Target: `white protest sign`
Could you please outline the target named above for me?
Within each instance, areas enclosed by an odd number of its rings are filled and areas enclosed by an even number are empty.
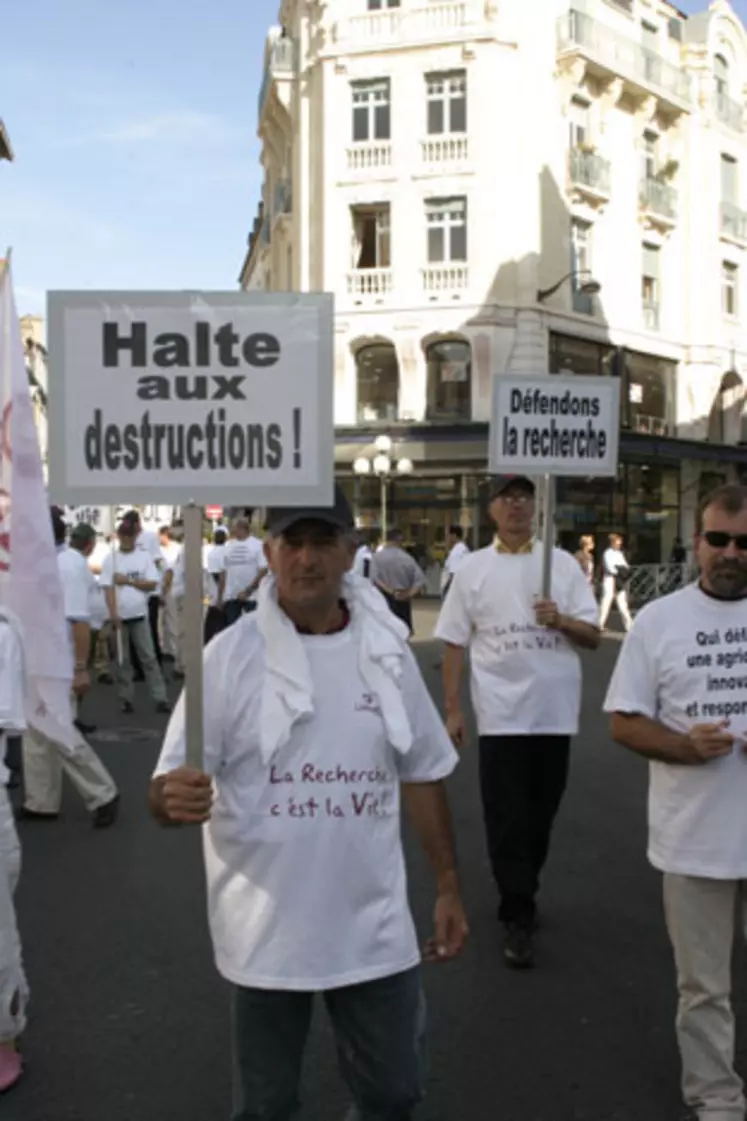
[[[52,292],[48,299],[49,346],[50,488],[53,500],[72,504],[163,503],[207,505],[218,493],[223,501],[261,505],[330,505],[333,497],[334,441],[333,412],[333,304],[331,296],[253,293]]]
[[[617,471],[619,432],[620,379],[579,376],[570,378],[551,375],[494,375],[490,437],[489,464],[491,473],[519,473],[533,475],[574,476],[615,476]]]

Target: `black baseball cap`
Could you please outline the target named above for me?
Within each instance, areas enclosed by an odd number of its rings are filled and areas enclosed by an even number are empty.
[[[491,501],[498,497],[502,496],[511,487],[517,487],[522,488],[532,495],[534,495],[536,490],[535,485],[528,476],[518,475],[503,475],[495,476],[490,482],[488,494],[488,500]]]
[[[75,525],[72,529],[70,536],[71,541],[78,541],[85,543],[95,540],[97,535],[95,528],[88,523],[83,522]]]
[[[272,536],[279,536],[292,526],[302,521],[315,521],[324,523],[342,531],[354,530],[355,525],[351,508],[340,487],[335,485],[333,505],[328,507],[269,508],[266,513],[266,530]]]

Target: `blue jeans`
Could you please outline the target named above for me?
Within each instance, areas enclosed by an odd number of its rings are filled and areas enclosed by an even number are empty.
[[[425,1057],[425,1005],[419,966],[411,970],[368,983],[326,991],[323,996],[332,1024],[341,1072],[355,1103],[346,1121],[411,1121],[412,1110],[423,1097]],[[290,1121],[300,1108],[298,1093],[302,1061],[311,1019],[314,993],[234,987],[232,1005],[234,1088],[234,1111],[232,1121]]]

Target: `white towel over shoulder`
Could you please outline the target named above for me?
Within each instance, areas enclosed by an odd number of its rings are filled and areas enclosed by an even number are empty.
[[[412,731],[401,689],[404,658],[409,656],[407,641],[409,634],[407,627],[393,615],[382,595],[366,579],[349,573],[344,580],[342,593],[350,612],[350,625],[359,653],[359,670],[367,688],[378,699],[389,743],[400,753],[407,754],[412,744]],[[268,763],[278,749],[286,744],[296,723],[314,713],[313,687],[306,649],[292,622],[278,605],[276,584],[273,577],[267,576],[259,588],[256,623],[265,643],[265,674],[262,693],[260,739],[263,760]]]

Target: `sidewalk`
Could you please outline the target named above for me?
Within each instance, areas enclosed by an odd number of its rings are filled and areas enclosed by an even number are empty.
[[[416,599],[413,604],[413,613],[414,641],[428,641],[433,639],[433,635],[441,605],[440,599]]]

